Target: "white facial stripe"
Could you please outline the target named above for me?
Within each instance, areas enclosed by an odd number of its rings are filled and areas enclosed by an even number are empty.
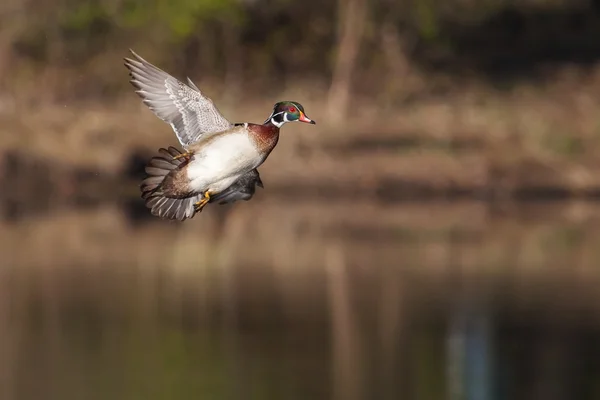
[[[275,113],[275,111],[273,111],[271,115],[265,120],[265,124],[266,123],[271,120],[277,115],[281,114],[283,112]]]
[[[279,128],[284,124],[289,121],[286,120],[286,116],[284,115],[283,121],[279,122],[275,120],[275,116],[282,114],[285,114],[285,112],[281,111],[283,112],[273,113],[272,114],[267,121],[269,121],[270,120],[273,124]]]
[[[285,124],[285,123],[298,121],[296,120],[292,120],[288,119],[288,113],[285,111],[281,111],[276,113],[275,110],[273,112],[265,122],[271,121],[271,123],[279,128]],[[299,113],[303,113],[302,112],[300,108],[297,103],[291,102],[296,109],[297,109]],[[283,114],[283,117],[281,122],[275,121],[275,117],[282,114]]]

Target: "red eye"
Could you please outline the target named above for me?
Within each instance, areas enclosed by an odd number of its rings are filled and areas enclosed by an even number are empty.
[[[296,108],[292,107],[288,110],[293,113],[296,112]]]

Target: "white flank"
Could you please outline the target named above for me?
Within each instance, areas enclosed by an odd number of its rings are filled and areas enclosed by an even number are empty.
[[[215,193],[225,190],[243,174],[259,166],[263,158],[246,132],[234,132],[217,138],[210,142],[205,150],[202,150],[195,154],[187,169],[187,173],[194,191],[202,193],[208,190]]]

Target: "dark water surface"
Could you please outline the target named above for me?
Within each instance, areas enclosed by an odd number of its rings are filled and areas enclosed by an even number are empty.
[[[549,399],[600,399],[600,206],[587,203],[531,203],[498,207],[477,203],[431,203],[390,205],[343,203],[281,204],[256,201],[232,208],[214,209],[185,224],[131,220],[118,205],[84,210],[65,210],[0,224],[0,400],[177,399]]]

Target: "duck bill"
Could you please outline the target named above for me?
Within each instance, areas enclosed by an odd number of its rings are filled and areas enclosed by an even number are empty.
[[[298,120],[301,122],[313,124],[317,124],[316,123],[315,121],[310,119],[303,113],[302,114],[301,112],[300,117]]]

